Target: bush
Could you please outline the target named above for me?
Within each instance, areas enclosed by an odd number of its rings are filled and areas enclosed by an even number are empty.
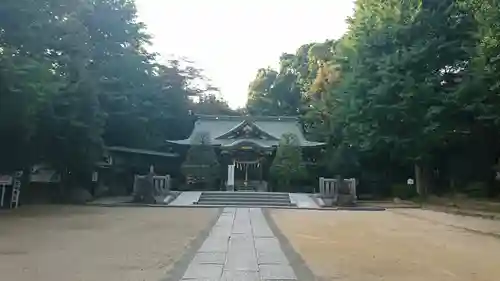
[[[290,186],[292,182],[297,182],[307,178],[307,171],[302,162],[302,151],[297,136],[293,134],[284,134],[281,139],[269,172],[271,177],[280,190],[285,191],[290,191]]]
[[[392,185],[391,189],[392,193],[392,196],[395,197],[405,200],[410,199],[417,197],[418,193],[417,194],[415,186],[410,186],[406,184],[394,184],[396,185]]]
[[[484,198],[488,196],[488,185],[484,182],[473,182],[469,184],[464,188],[463,192],[468,196],[474,198]]]

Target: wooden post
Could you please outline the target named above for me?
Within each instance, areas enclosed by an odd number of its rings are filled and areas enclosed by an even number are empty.
[[[424,187],[423,172],[421,167],[419,164],[415,164],[414,166],[415,172],[416,186],[416,190],[419,196],[422,197],[424,194]]]
[[[248,164],[244,164],[245,168],[245,182],[244,184],[246,189],[248,185]]]
[[[259,171],[260,175],[259,173],[260,179],[260,183],[262,183],[263,179],[263,169],[262,165],[263,166],[260,160],[260,158],[258,163],[259,169]]]
[[[5,184],[0,184],[1,192],[0,203],[0,207],[3,207],[4,205],[4,200],[5,196],[6,186]]]
[[[324,177],[320,177],[319,180],[318,193],[323,194],[324,192],[323,193],[324,185]],[[314,194],[314,189],[313,192]]]

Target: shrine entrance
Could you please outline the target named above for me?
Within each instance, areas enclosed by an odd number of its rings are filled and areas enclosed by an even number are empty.
[[[244,161],[234,160],[235,170],[235,182],[237,187],[245,187],[245,189],[249,189],[251,184],[248,183],[258,181],[262,180],[261,174],[262,176],[262,167],[259,160],[251,161]]]
[[[230,164],[231,163],[234,170],[231,176],[233,178],[234,190],[256,191],[263,190],[262,186],[264,181],[264,172],[267,154],[253,147],[241,147],[227,151]]]
[[[172,140],[167,142],[174,144],[189,146],[210,143],[215,149],[219,156],[219,161],[221,168],[221,189],[229,191],[240,190],[268,191],[266,180],[269,176],[273,155],[284,135],[291,134],[297,136],[300,147],[315,147],[324,146],[324,143],[309,141],[304,137],[302,125],[297,117],[263,116],[218,116],[204,115],[198,117],[190,137],[183,140]],[[200,142],[200,136],[204,136],[205,142]]]

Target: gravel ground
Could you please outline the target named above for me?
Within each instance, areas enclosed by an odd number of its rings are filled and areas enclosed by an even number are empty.
[[[180,258],[199,233],[210,225],[217,216],[218,209],[137,208],[69,206],[24,206],[14,212],[0,212],[0,280],[33,281],[53,281],[57,280],[86,281],[157,281],[167,277],[167,273]]]
[[[486,234],[496,235],[496,236],[500,237],[500,221],[493,221],[488,219],[484,219],[476,217],[457,215],[447,213],[428,210],[411,210],[399,209],[392,212],[394,212],[412,217],[418,218],[432,222],[466,229]]]
[[[500,271],[500,238],[496,233],[500,227],[500,221],[472,218],[415,209],[379,212],[343,211],[326,212],[291,210],[273,210],[270,215],[281,231],[319,280],[352,281],[418,281],[499,281]]]

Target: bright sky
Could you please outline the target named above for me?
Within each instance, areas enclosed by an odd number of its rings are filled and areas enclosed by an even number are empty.
[[[197,67],[204,69],[206,75],[212,80],[212,84],[220,89],[223,96],[232,108],[243,107],[246,102],[248,86],[259,68],[270,66],[277,67],[280,55],[284,52],[294,53],[302,44],[338,38],[346,31],[345,19],[352,14],[355,0],[136,0],[140,20],[147,24],[149,33],[153,35],[153,50],[166,57],[172,55],[186,57],[195,62]]]

